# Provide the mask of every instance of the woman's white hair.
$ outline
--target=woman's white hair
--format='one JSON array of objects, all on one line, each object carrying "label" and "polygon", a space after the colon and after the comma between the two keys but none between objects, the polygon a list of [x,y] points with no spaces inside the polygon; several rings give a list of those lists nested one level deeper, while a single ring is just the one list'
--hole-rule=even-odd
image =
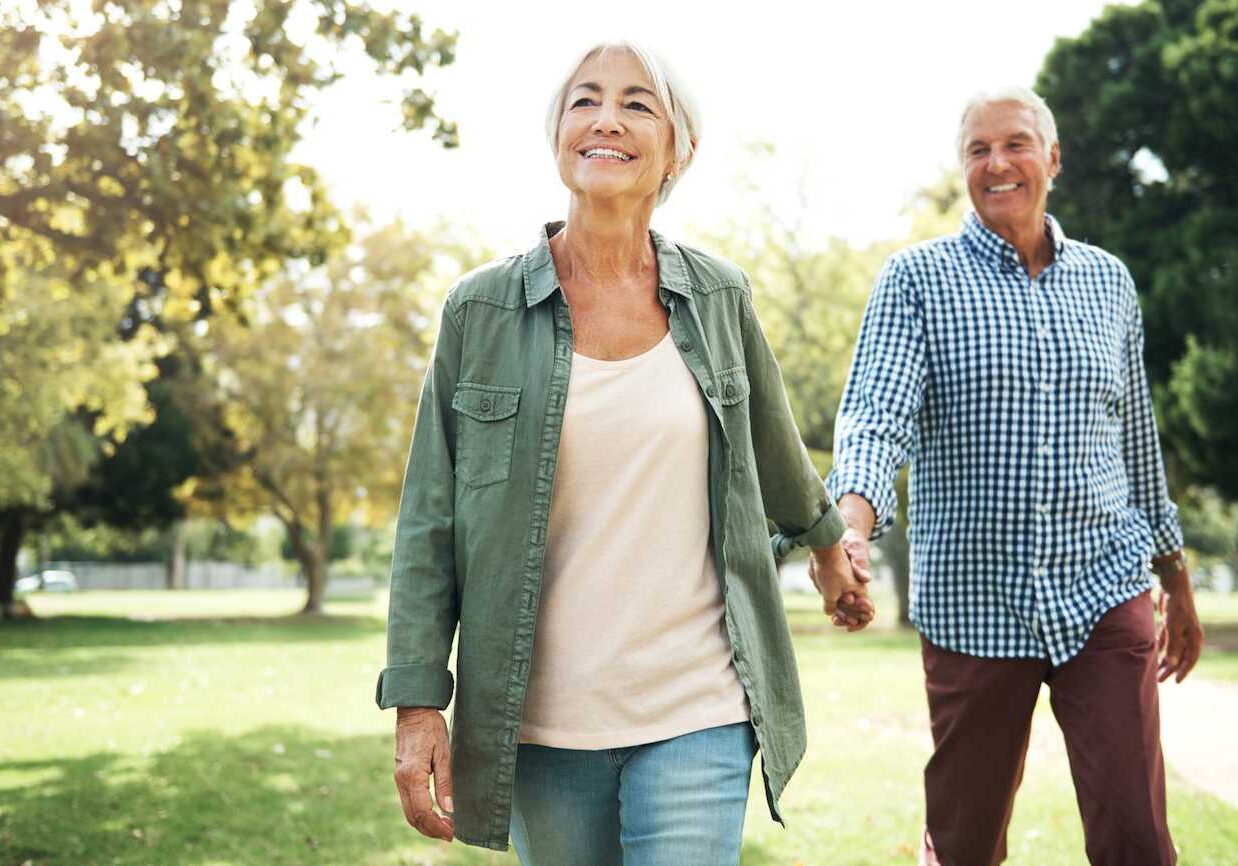
[{"label": "woman's white hair", "polygon": [[971,112],[981,107],[997,103],[1016,103],[1031,111],[1034,118],[1037,132],[1047,153],[1058,140],[1058,134],[1054,117],[1045,100],[1029,88],[1018,86],[1007,86],[976,93],[968,100],[961,115],[956,139],[956,147],[960,162],[965,158],[964,149],[966,145],[964,137],[967,120]]},{"label": "woman's white hair", "polygon": [[696,102],[690,92],[661,56],[639,43],[628,40],[600,42],[586,50],[572,65],[552,98],[546,115],[545,130],[552,152],[557,153],[559,128],[571,83],[583,64],[593,58],[611,51],[627,51],[636,58],[653,84],[653,88],[664,108],[670,113],[674,151],[674,163],[669,179],[664,179],[658,193],[656,204],[660,205],[668,199],[671,191],[691,163],[700,134],[700,119]]}]

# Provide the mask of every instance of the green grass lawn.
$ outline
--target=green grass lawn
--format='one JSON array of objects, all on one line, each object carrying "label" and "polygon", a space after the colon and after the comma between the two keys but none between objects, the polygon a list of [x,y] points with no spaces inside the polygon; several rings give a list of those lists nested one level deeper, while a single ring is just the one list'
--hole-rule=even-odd
[{"label": "green grass lawn", "polygon": [[[42,621],[0,624],[0,866],[78,864],[231,866],[235,864],[347,864],[351,866],[515,864],[514,856],[423,840],[404,824],[391,781],[393,716],[375,709],[372,692],[384,656],[383,600],[330,603],[326,618],[294,617],[300,598],[295,592],[260,592],[88,593],[30,598]],[[788,830],[769,822],[759,789],[754,787],[744,845],[743,864],[912,864],[922,814],[921,769],[930,748],[916,636],[889,628],[892,599],[881,599],[884,623],[850,637],[826,629],[813,597],[788,596],[807,702],[811,749],[785,796]],[[1083,864],[1081,830],[1058,731],[1042,706],[1010,835],[1011,865]],[[1170,773],[1171,819],[1183,866],[1233,866],[1238,845],[1238,812]],[[1238,626],[1238,599],[1203,600],[1210,634]],[[1205,662],[1201,674],[1238,679],[1238,646]]]}]

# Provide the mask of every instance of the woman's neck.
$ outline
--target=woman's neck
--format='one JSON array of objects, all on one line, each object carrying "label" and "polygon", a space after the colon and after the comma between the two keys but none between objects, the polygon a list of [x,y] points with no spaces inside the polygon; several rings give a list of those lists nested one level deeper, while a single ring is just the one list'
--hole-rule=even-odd
[{"label": "woman's neck", "polygon": [[551,239],[551,249],[560,281],[578,287],[608,287],[610,291],[641,279],[656,269],[656,256],[649,234],[649,224],[652,213],[652,202],[648,207],[626,208],[607,203],[587,203],[573,198],[565,227]]}]

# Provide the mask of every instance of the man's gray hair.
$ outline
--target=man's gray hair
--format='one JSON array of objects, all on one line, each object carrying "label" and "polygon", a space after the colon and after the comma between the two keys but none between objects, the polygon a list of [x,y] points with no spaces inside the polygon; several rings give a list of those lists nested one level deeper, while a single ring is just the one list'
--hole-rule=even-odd
[{"label": "man's gray hair", "polygon": [[557,153],[559,125],[566,107],[566,100],[572,80],[584,63],[596,56],[603,56],[610,51],[625,51],[631,53],[644,68],[662,105],[670,114],[675,161],[670,180],[664,179],[658,193],[656,204],[660,205],[668,199],[671,191],[691,162],[700,133],[700,119],[696,101],[690,92],[661,56],[640,43],[628,40],[598,43],[582,53],[572,65],[553,96],[546,115],[545,130],[552,152]]},{"label": "man's gray hair", "polygon": [[1007,86],[976,93],[967,102],[960,118],[956,140],[956,148],[960,162],[965,158],[964,150],[966,143],[964,139],[966,123],[971,112],[981,107],[997,103],[1014,102],[1031,111],[1035,120],[1036,130],[1047,153],[1058,141],[1057,127],[1052,113],[1044,99],[1029,88],[1018,86]]}]

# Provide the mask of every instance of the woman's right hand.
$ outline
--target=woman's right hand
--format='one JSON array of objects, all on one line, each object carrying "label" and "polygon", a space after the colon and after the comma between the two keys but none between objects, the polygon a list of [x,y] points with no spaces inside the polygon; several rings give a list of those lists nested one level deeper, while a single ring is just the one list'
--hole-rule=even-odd
[{"label": "woman's right hand", "polygon": [[[407,822],[425,836],[451,841],[453,837],[451,756],[447,728],[441,712],[435,708],[403,707],[397,709],[395,771],[394,778]],[[429,784],[432,775],[434,779],[434,792],[441,814],[435,811],[431,800]]]}]

